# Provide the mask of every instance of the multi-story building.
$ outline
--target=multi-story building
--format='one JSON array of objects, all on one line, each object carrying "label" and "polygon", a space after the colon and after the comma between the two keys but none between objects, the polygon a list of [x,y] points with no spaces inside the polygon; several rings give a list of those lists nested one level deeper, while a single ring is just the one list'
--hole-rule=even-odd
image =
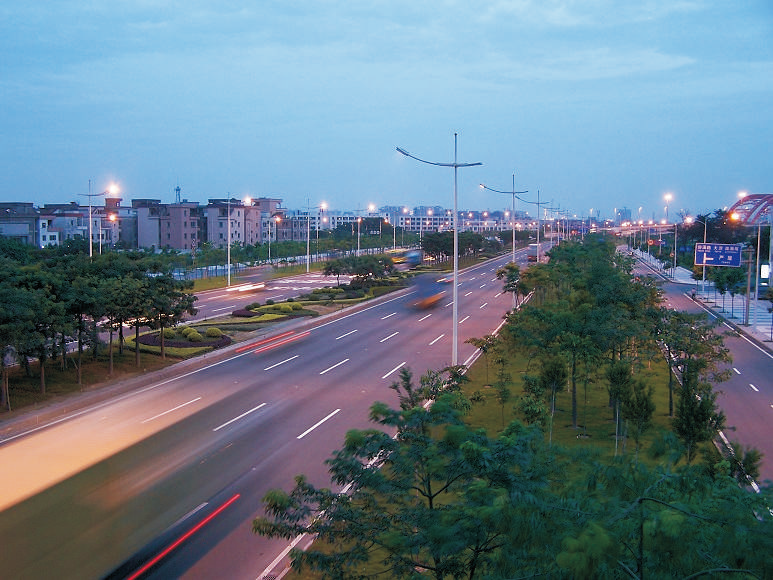
[{"label": "multi-story building", "polygon": [[5,202],[0,204],[0,236],[8,238],[14,239],[24,244],[35,245],[39,244],[39,231],[38,222],[39,214],[38,210],[34,208],[32,203],[22,202]]}]

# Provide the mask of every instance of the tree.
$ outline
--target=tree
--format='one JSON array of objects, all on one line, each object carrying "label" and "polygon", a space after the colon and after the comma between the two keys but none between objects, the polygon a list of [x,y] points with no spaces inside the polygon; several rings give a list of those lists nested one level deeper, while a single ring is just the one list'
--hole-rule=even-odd
[{"label": "tree", "polygon": [[684,455],[688,465],[695,458],[698,444],[709,441],[725,426],[725,417],[716,404],[716,393],[709,387],[700,388],[684,382],[678,396],[672,427],[675,433],[685,447]]},{"label": "tree", "polygon": [[653,399],[653,388],[646,385],[642,380],[632,380],[629,388],[622,395],[620,412],[624,420],[629,421],[633,424],[632,436],[635,443],[635,454],[637,461],[642,436],[650,426],[655,409],[655,405]]},{"label": "tree", "polygon": [[555,403],[557,391],[565,386],[568,378],[568,374],[565,361],[559,356],[554,355],[544,358],[542,362],[540,376],[540,382],[542,389],[551,393],[550,412],[549,441],[552,445],[553,422],[555,413]]},{"label": "tree", "polygon": [[519,301],[520,287],[520,270],[517,264],[510,262],[503,267],[498,269],[496,273],[497,279],[504,280],[504,292],[512,293],[515,306],[518,306]]},{"label": "tree", "polygon": [[193,306],[198,297],[185,291],[193,288],[193,282],[177,280],[170,274],[166,273],[150,278],[149,307],[149,315],[152,326],[160,331],[161,358],[165,358],[164,329],[175,325],[181,321],[186,314],[193,315],[198,311]]},{"label": "tree", "polygon": [[342,260],[336,260],[326,262],[323,272],[324,276],[336,276],[337,280],[337,286],[340,286],[340,275],[345,274],[346,272],[346,267]]},{"label": "tree", "polygon": [[608,383],[609,401],[614,410],[615,432],[615,454],[617,454],[618,442],[620,435],[620,411],[621,403],[626,397],[631,388],[632,376],[630,361],[622,360],[618,360],[611,363],[606,372],[606,376]]},{"label": "tree", "polygon": [[[345,494],[312,485],[304,476],[297,476],[293,491],[272,490],[263,498],[267,515],[253,521],[254,532],[270,537],[292,538],[301,533],[313,534],[331,549],[322,551],[316,545],[306,551],[292,550],[293,567],[300,572],[308,567],[329,577],[356,578],[356,566],[376,558],[390,578],[414,578],[418,572],[437,578],[507,577],[519,568],[533,566],[535,557],[522,542],[524,531],[551,544],[551,535],[542,532],[542,526],[522,526],[523,517],[546,523],[551,519],[537,516],[545,489],[542,482],[548,462],[542,457],[546,451],[539,430],[511,424],[498,439],[489,439],[482,433],[467,430],[443,393],[431,407],[404,405],[413,398],[406,392],[400,409],[393,409],[382,403],[372,405],[371,420],[397,433],[396,438],[378,429],[354,430],[347,433],[345,445],[327,461],[334,484],[349,486]],[[562,511],[553,515],[560,521]]]},{"label": "tree", "polygon": [[496,345],[496,337],[493,335],[486,335],[481,338],[472,337],[466,340],[465,343],[470,344],[481,351],[483,353],[484,357],[486,373],[486,384],[489,384],[488,352]]}]

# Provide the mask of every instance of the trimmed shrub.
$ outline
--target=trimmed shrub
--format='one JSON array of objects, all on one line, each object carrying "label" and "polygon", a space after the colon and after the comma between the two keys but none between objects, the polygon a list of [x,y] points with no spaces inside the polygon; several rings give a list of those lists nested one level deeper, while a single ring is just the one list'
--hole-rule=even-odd
[{"label": "trimmed shrub", "polygon": [[286,302],[290,303],[294,302],[295,299],[292,297],[290,297],[286,299]]},{"label": "trimmed shrub", "polygon": [[165,339],[174,339],[177,333],[176,333],[175,329],[171,328],[164,328],[162,332]]},{"label": "trimmed shrub", "polygon": [[194,330],[188,334],[187,339],[191,342],[200,342],[204,341],[202,336],[198,331]]},{"label": "trimmed shrub", "polygon": [[255,303],[248,304],[245,308],[245,310],[251,310],[259,308],[261,305],[261,303],[259,302],[253,302]]},{"label": "trimmed shrub", "polygon": [[191,332],[195,332],[195,329],[187,326],[180,329],[178,331],[183,337],[187,338],[188,336]]},{"label": "trimmed shrub", "polygon": [[267,299],[266,301],[266,305],[274,305],[274,300],[270,299]]},{"label": "trimmed shrub", "polygon": [[293,309],[292,304],[291,304],[284,303],[279,305],[279,311],[282,313],[292,313]]},{"label": "trimmed shrub", "polygon": [[293,302],[291,305],[291,307],[293,311],[300,310],[303,308],[303,305],[297,302]]},{"label": "trimmed shrub", "polygon": [[221,330],[219,328],[215,327],[209,327],[206,331],[206,336],[209,338],[220,338],[223,334]]}]

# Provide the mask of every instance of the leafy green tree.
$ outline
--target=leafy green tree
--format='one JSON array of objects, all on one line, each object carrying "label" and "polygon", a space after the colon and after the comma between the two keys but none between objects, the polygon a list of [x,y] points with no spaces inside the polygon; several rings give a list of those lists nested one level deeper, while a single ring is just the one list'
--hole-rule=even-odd
[{"label": "leafy green tree", "polygon": [[581,513],[589,514],[579,529],[571,530],[557,559],[558,564],[574,578],[695,578],[734,574],[740,577],[768,578],[773,572],[769,551],[773,545],[773,518],[769,510],[771,489],[765,487],[760,495],[742,488],[728,475],[712,474],[702,466],[675,467],[667,465],[652,469],[643,464],[620,461],[609,465],[596,465],[578,490]]},{"label": "leafy green tree", "polygon": [[197,311],[194,304],[198,297],[186,291],[192,289],[193,282],[177,280],[170,274],[166,273],[151,278],[149,286],[149,320],[153,328],[159,329],[161,352],[161,357],[165,359],[165,350],[164,329],[171,327],[182,321],[185,315],[194,315]]},{"label": "leafy green tree", "polygon": [[326,276],[336,276],[337,280],[337,286],[340,286],[340,276],[347,272],[345,264],[342,260],[333,260],[326,263],[322,273]]},{"label": "leafy green tree", "polygon": [[498,269],[496,273],[496,278],[504,281],[504,292],[512,293],[514,305],[518,306],[521,292],[520,281],[520,269],[517,264],[510,262],[503,267]]},{"label": "leafy green tree", "polygon": [[612,362],[606,370],[606,376],[608,383],[608,389],[610,405],[614,409],[615,432],[615,452],[617,455],[618,443],[620,436],[620,432],[621,402],[625,400],[631,389],[632,377],[631,362],[626,360],[618,360]]},{"label": "leafy green tree", "polygon": [[550,392],[551,396],[550,401],[550,411],[549,442],[552,444],[553,425],[556,406],[556,395],[559,390],[564,388],[568,379],[568,375],[566,363],[560,356],[554,355],[543,358],[539,377],[541,386],[544,391]]},{"label": "leafy green tree", "polygon": [[653,387],[645,385],[642,380],[632,380],[630,383],[630,388],[623,393],[620,408],[620,412],[624,420],[631,423],[633,426],[632,434],[635,444],[635,456],[637,461],[642,436],[649,429],[655,409]]},{"label": "leafy green tree", "polygon": [[546,422],[549,415],[549,410],[544,401],[544,396],[545,390],[539,377],[531,375],[523,375],[524,391],[524,395],[518,400],[518,406],[525,418],[527,424],[536,424],[543,427]]},{"label": "leafy green tree", "polygon": [[464,341],[465,343],[470,344],[481,351],[483,353],[484,357],[486,373],[486,384],[489,384],[489,376],[488,353],[495,347],[497,338],[493,335],[486,335],[480,338],[472,337]]},{"label": "leafy green tree", "polygon": [[716,401],[717,394],[710,388],[694,386],[684,382],[677,398],[675,414],[672,424],[673,430],[685,447],[685,458],[688,464],[692,462],[696,455],[697,447],[700,443],[710,441],[725,425],[725,415],[718,407]]},{"label": "leafy green tree", "polygon": [[[345,494],[314,486],[304,476],[297,476],[293,491],[272,490],[263,498],[267,515],[253,521],[254,532],[270,537],[292,538],[301,533],[313,534],[331,549],[292,550],[293,568],[302,573],[307,567],[335,578],[357,578],[357,566],[367,561],[379,561],[390,578],[414,578],[418,573],[437,578],[507,577],[519,569],[546,568],[543,557],[537,565],[535,554],[522,542],[526,532],[549,544],[554,541],[541,524],[522,526],[525,517],[535,522],[549,522],[538,515],[546,489],[543,481],[546,474],[545,448],[540,431],[513,424],[497,439],[489,439],[482,433],[468,431],[443,393],[430,408],[402,404],[399,410],[378,402],[371,408],[371,420],[397,433],[396,438],[378,429],[349,431],[343,448],[327,461],[334,484],[348,486]],[[413,398],[406,394],[403,403]]]}]

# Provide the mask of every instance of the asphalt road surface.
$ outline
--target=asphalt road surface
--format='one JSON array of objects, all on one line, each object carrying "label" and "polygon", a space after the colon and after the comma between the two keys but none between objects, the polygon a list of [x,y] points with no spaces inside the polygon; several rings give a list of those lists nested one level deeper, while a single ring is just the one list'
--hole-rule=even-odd
[{"label": "asphalt road surface", "polygon": [[[773,370],[773,355],[766,349],[737,331],[729,324],[722,322],[717,330],[724,334],[725,345],[729,350],[733,360],[732,364],[725,366],[731,370],[730,379],[716,387],[719,392],[717,402],[726,416],[726,427],[720,435],[727,441],[736,441],[747,447],[755,447],[764,454],[760,480],[773,480],[773,380],[770,375]],[[663,285],[667,307],[693,313],[704,312],[713,320],[717,316],[690,297],[692,287],[667,281]],[[646,266],[640,266],[642,273],[651,272]]]},{"label": "asphalt road surface", "polygon": [[[397,403],[389,385],[398,379],[400,368],[410,367],[416,378],[428,369],[447,367],[451,357],[451,285],[424,279],[422,284],[351,312],[238,346],[229,358],[164,381],[148,384],[138,391],[85,410],[71,418],[4,442],[0,448],[0,465],[14,465],[13,474],[5,473],[4,481],[11,481],[0,504],[0,537],[4,538],[0,566],[4,577],[57,578],[93,578],[108,574],[123,562],[114,577],[260,578],[279,575],[288,563],[281,556],[288,543],[267,540],[251,533],[251,520],[261,512],[261,497],[272,487],[292,488],[294,475],[305,473],[313,483],[331,485],[323,461],[341,444],[347,429],[368,427],[367,410],[375,400]],[[511,259],[509,255],[474,266],[459,275],[459,361],[464,362],[475,357],[475,349],[463,341],[494,332],[512,301],[495,278],[496,269]],[[419,310],[412,306],[425,289],[445,293],[434,309]]]}]

